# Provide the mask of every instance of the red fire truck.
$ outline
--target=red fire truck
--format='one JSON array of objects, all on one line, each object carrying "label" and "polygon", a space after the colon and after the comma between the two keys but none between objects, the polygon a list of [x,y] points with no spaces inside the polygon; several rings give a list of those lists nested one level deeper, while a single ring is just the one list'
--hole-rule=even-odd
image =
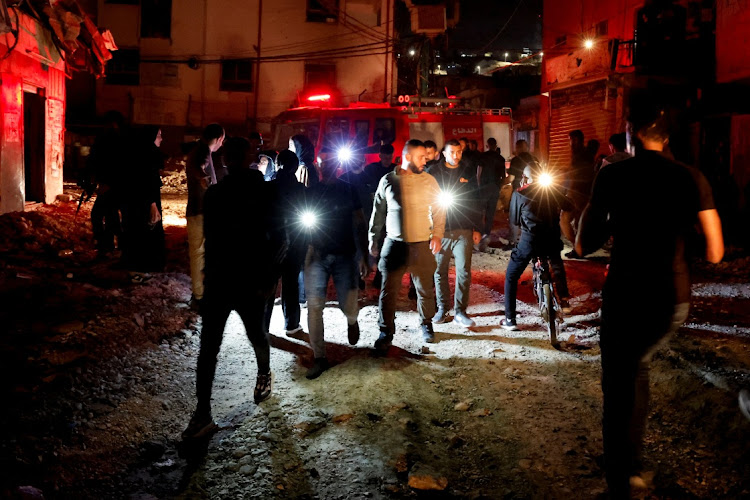
[{"label": "red fire truck", "polygon": [[416,106],[392,106],[386,103],[377,104],[357,102],[345,107],[306,106],[290,109],[281,113],[275,120],[272,135],[274,148],[281,149],[288,147],[289,137],[298,134],[305,134],[316,147],[316,154],[325,149],[333,151],[345,147],[365,153],[367,162],[376,161],[380,146],[385,143],[393,145],[398,159],[405,142],[410,139],[433,140],[440,148],[448,139],[464,137],[477,140],[481,151],[485,148],[486,140],[492,137],[496,139],[502,152],[510,152],[512,119],[510,108],[494,109],[470,109]]}]

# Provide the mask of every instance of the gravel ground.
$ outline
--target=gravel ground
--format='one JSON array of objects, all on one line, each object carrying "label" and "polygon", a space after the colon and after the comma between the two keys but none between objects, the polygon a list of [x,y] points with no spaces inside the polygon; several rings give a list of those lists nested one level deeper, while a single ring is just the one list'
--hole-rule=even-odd
[{"label": "gravel ground", "polygon": [[[214,388],[214,415],[223,428],[201,446],[185,447],[179,439],[194,406],[194,384],[201,320],[190,310],[184,220],[184,195],[177,192],[163,198],[170,260],[167,271],[135,286],[111,259],[96,260],[91,245],[88,205],[76,217],[74,201],[0,217],[1,325],[6,407],[0,420],[4,432],[0,450],[3,495],[54,498],[594,498],[603,495],[598,315],[605,265],[601,259],[566,262],[575,311],[565,319],[560,351],[550,347],[528,283],[519,286],[520,332],[500,330],[506,253],[498,248],[475,254],[470,313],[478,325],[470,331],[453,324],[436,325],[437,343],[424,347],[416,331],[418,315],[404,288],[399,298],[395,344],[386,356],[377,356],[370,349],[377,335],[377,292],[369,288],[361,295],[361,339],[356,347],[347,345],[345,321],[332,295],[324,314],[328,354],[334,366],[314,382],[303,376],[313,357],[305,338],[286,338],[279,305],[272,318],[272,368],[275,374],[274,396],[257,406],[251,401],[257,366],[239,318],[233,313],[227,325]],[[652,369],[652,404],[645,450],[647,487],[641,498],[737,498],[750,496],[750,425],[737,410],[737,390],[750,386],[750,356],[748,352],[750,285],[734,277],[748,272],[747,257],[738,250],[719,266],[699,266],[690,321],[655,358]],[[495,236],[506,237],[501,223]]]}]

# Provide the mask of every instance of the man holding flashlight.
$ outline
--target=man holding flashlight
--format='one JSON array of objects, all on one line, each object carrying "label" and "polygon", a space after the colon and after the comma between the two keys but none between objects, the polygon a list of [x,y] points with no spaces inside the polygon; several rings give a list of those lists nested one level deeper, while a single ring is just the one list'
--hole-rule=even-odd
[{"label": "man holding flashlight", "polygon": [[505,318],[501,323],[502,328],[513,331],[518,329],[516,321],[516,297],[518,281],[531,259],[536,256],[548,256],[563,312],[571,312],[568,300],[569,295],[564,265],[560,254],[563,248],[560,232],[560,211],[572,209],[572,204],[548,175],[543,173],[539,164],[535,162],[532,166],[524,167],[521,187],[513,193],[510,204],[509,217],[511,225],[520,226],[521,237],[513,250],[506,270],[505,287]]},{"label": "man holding flashlight", "polygon": [[454,321],[467,328],[476,326],[474,321],[466,315],[466,310],[468,306],[471,281],[471,263],[474,244],[479,244],[482,235],[476,230],[481,226],[481,215],[477,179],[472,170],[462,159],[461,145],[458,140],[452,139],[446,142],[441,160],[429,169],[429,173],[435,177],[441,190],[441,203],[446,213],[446,223],[445,234],[442,240],[442,249],[436,256],[437,269],[434,276],[437,300],[437,310],[432,323],[445,323],[448,319],[447,313],[450,308],[450,292],[448,280],[448,274],[451,257],[455,258],[455,278]]},{"label": "man holding flashlight", "polygon": [[[434,340],[432,321],[435,311],[433,274],[436,268],[434,256],[441,250],[445,226],[445,212],[439,205],[440,188],[434,177],[424,171],[426,161],[424,144],[417,140],[409,140],[403,149],[401,167],[383,176],[376,191],[370,225],[369,236],[370,254],[380,258],[378,267],[383,276],[379,304],[379,318],[380,336],[375,343],[375,350],[386,351],[390,347],[395,329],[395,306],[403,275],[407,272],[411,273],[416,287],[418,310],[421,318],[423,339],[428,343]],[[379,243],[384,233],[385,239],[381,249]]]},{"label": "man holding flashlight", "polygon": [[[354,346],[359,340],[360,331],[357,319],[359,310],[358,301],[358,281],[367,275],[369,268],[366,257],[366,224],[362,210],[362,205],[354,187],[336,177],[340,162],[335,153],[321,153],[317,163],[322,175],[322,182],[310,187],[306,193],[306,209],[301,215],[300,223],[310,231],[310,244],[305,261],[305,288],[308,305],[308,325],[311,344],[315,359],[306,376],[309,380],[317,378],[329,367],[325,347],[323,318],[328,282],[333,279],[340,308],[347,318],[349,343]],[[355,255],[361,255],[358,263]]]}]

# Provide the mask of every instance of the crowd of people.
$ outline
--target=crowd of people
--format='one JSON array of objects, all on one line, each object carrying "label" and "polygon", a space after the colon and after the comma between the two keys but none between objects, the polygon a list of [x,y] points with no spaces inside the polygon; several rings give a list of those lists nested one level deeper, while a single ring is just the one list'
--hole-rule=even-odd
[{"label": "crowd of people", "polygon": [[[380,145],[379,161],[366,165],[363,151],[343,160],[333,151],[323,150],[316,156],[315,147],[305,135],[294,135],[284,151],[263,153],[261,135],[227,138],[222,125],[209,124],[188,155],[186,171],[188,186],[187,225],[193,302],[204,318],[197,370],[197,407],[182,437],[187,440],[205,436],[216,428],[211,411],[211,391],[225,323],[232,309],[239,314],[256,355],[259,370],[253,398],[258,404],[272,393],[269,330],[275,297],[279,294],[287,336],[301,333],[300,303],[306,300],[309,340],[314,358],[306,376],[314,380],[331,367],[326,356],[323,314],[329,281],[333,281],[338,304],[348,323],[348,342],[355,346],[360,339],[358,294],[372,270],[377,270],[371,283],[379,290],[377,351],[386,354],[394,338],[397,297],[405,274],[410,274],[420,320],[419,333],[425,343],[435,342],[434,324],[451,320],[467,329],[476,325],[469,314],[472,254],[491,234],[501,188],[509,183],[513,191],[508,212],[512,232],[507,248],[511,253],[505,280],[505,315],[500,327],[516,330],[516,292],[520,276],[533,256],[549,257],[563,313],[571,310],[562,255],[564,237],[575,245],[571,257],[582,257],[610,242],[613,255],[603,293],[601,340],[604,405],[603,432],[607,479],[613,498],[628,498],[631,477],[638,474],[648,398],[648,364],[655,349],[686,320],[690,298],[685,245],[696,224],[705,239],[705,259],[718,263],[724,254],[721,225],[707,181],[699,171],[676,162],[668,154],[669,127],[663,110],[652,103],[631,108],[627,134],[614,134],[609,141],[610,154],[596,158],[599,143],[585,145],[582,131],[570,131],[571,165],[550,185],[539,182],[545,171],[524,140],[517,141],[508,172],[495,140],[490,138],[483,153],[467,138],[448,139],[440,150],[433,141],[407,140],[397,165],[393,145]],[[110,250],[113,236],[122,234],[128,266],[154,270],[164,263],[158,178],[161,135],[159,129],[143,129],[137,149],[138,175],[127,203],[107,186],[116,182],[98,174],[99,196],[91,215],[98,246]],[[671,184],[649,203],[631,203],[629,191],[620,189],[634,173],[647,171]],[[92,164],[117,161],[115,146],[119,133],[116,124],[93,151]],[[448,273],[451,259],[455,262],[455,292],[451,301]],[[643,224],[657,213],[667,224]],[[213,153],[223,150],[221,167],[214,166]],[[114,215],[119,209],[123,223],[121,229]],[[648,285],[633,277],[648,276]]]}]

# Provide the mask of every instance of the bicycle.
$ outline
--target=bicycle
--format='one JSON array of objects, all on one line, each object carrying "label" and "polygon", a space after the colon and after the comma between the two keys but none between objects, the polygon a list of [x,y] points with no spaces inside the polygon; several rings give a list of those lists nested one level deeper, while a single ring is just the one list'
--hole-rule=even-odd
[{"label": "bicycle", "polygon": [[536,256],[532,259],[533,265],[533,292],[538,300],[541,315],[547,327],[551,344],[555,347],[560,346],[557,337],[557,327],[556,323],[561,317],[562,309],[556,294],[550,271],[549,261],[547,257]]}]

